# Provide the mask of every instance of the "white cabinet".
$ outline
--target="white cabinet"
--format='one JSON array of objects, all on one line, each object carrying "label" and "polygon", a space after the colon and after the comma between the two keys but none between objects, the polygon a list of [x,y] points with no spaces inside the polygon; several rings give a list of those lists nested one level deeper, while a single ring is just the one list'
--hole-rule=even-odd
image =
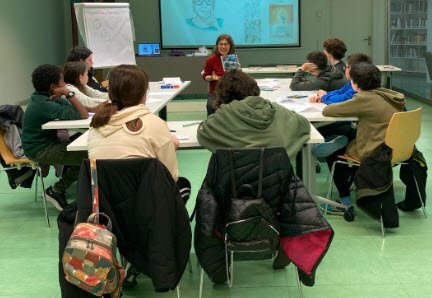
[{"label": "white cabinet", "polygon": [[427,13],[430,9],[431,0],[389,0],[389,64],[399,67],[405,72],[426,73],[426,68],[424,55],[427,50],[427,46],[430,42],[432,31],[431,15]]}]

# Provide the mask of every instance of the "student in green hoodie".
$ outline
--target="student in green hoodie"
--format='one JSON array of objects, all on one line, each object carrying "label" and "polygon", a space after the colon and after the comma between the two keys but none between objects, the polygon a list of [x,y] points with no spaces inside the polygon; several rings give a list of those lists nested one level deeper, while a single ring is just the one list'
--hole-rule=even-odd
[{"label": "student in green hoodie", "polygon": [[280,146],[285,148],[291,160],[294,160],[297,153],[309,138],[310,130],[310,124],[306,118],[275,103],[259,97],[260,91],[256,81],[240,70],[232,70],[225,73],[220,80],[216,89],[218,109],[215,114],[209,116],[198,128],[197,137],[201,145],[213,152],[218,148],[231,148]]},{"label": "student in green hoodie", "polygon": [[[352,99],[339,103],[329,105],[324,108],[322,113],[324,116],[337,117],[358,117],[358,122],[356,138],[349,143],[347,147],[339,150],[326,159],[336,161],[338,155],[345,153],[352,158],[361,161],[366,157],[371,154],[383,144],[388,125],[394,113],[402,111],[405,105],[404,95],[400,93],[381,87],[381,75],[379,69],[375,66],[368,63],[362,62],[352,66],[350,73],[353,89],[357,92]],[[334,181],[339,193],[342,203],[347,206],[351,206],[350,187],[347,175],[352,175],[352,171],[341,167],[344,165],[339,165],[335,170],[334,177]]]}]

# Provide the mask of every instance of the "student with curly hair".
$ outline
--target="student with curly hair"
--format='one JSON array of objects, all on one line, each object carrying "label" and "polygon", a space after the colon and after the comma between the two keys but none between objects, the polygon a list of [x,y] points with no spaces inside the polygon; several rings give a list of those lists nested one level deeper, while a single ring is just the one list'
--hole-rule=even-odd
[{"label": "student with curly hair", "polygon": [[44,130],[40,127],[46,123],[53,120],[71,120],[86,119],[89,113],[72,92],[66,89],[60,67],[45,64],[38,67],[32,72],[32,80],[35,91],[31,97],[31,102],[25,112],[23,124],[22,139],[22,145],[26,156],[35,161],[42,163],[53,165],[59,164],[69,166],[65,168],[59,181],[45,190],[47,201],[51,203],[60,211],[67,206],[66,195],[66,191],[77,179],[81,163],[83,159],[87,158],[87,152],[83,151],[72,152],[67,150],[67,146],[73,140],[60,140],[57,136],[57,130]]},{"label": "student with curly hair", "polygon": [[345,67],[346,66],[343,60],[342,60],[345,56],[345,54],[347,50],[345,43],[341,40],[333,37],[328,39],[323,42],[323,46],[324,50],[323,51],[327,58],[330,63],[337,69],[344,73]]}]

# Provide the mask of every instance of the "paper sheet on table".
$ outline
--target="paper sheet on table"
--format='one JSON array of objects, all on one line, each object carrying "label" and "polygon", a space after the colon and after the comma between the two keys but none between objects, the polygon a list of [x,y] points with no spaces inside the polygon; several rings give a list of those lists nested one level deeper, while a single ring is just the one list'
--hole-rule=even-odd
[{"label": "paper sheet on table", "polygon": [[321,110],[312,104],[308,102],[301,103],[291,102],[283,102],[279,104],[290,110],[294,111],[298,113],[311,112],[321,112]]},{"label": "paper sheet on table", "polygon": [[317,93],[317,91],[291,91],[293,92],[288,92],[284,95],[277,98],[277,102],[279,103],[288,102],[307,102],[309,98]]},{"label": "paper sheet on table", "polygon": [[266,88],[273,89],[277,87],[279,87],[279,82],[277,80],[273,80],[267,79],[269,80],[258,81],[258,86],[261,88]]},{"label": "paper sheet on table", "polygon": [[189,138],[189,136],[185,135],[181,135],[175,134],[175,135],[179,141],[182,140],[188,140]]},{"label": "paper sheet on table", "polygon": [[[170,94],[174,94],[176,92],[174,91],[169,92],[167,91],[163,91],[159,92],[149,92],[149,96],[164,95]],[[167,90],[171,90],[169,89],[164,89]]]},{"label": "paper sheet on table", "polygon": [[180,77],[164,77],[163,80],[164,84],[170,84],[177,85],[181,85],[182,81],[181,81]]}]

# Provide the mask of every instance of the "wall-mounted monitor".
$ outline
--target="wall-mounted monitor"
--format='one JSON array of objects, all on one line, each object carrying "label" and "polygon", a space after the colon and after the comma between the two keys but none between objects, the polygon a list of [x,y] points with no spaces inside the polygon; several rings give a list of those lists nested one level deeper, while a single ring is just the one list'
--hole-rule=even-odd
[{"label": "wall-mounted monitor", "polygon": [[224,33],[230,34],[233,38],[236,47],[300,47],[300,0],[159,0],[162,48],[196,48],[202,46],[214,46],[217,36]]}]

